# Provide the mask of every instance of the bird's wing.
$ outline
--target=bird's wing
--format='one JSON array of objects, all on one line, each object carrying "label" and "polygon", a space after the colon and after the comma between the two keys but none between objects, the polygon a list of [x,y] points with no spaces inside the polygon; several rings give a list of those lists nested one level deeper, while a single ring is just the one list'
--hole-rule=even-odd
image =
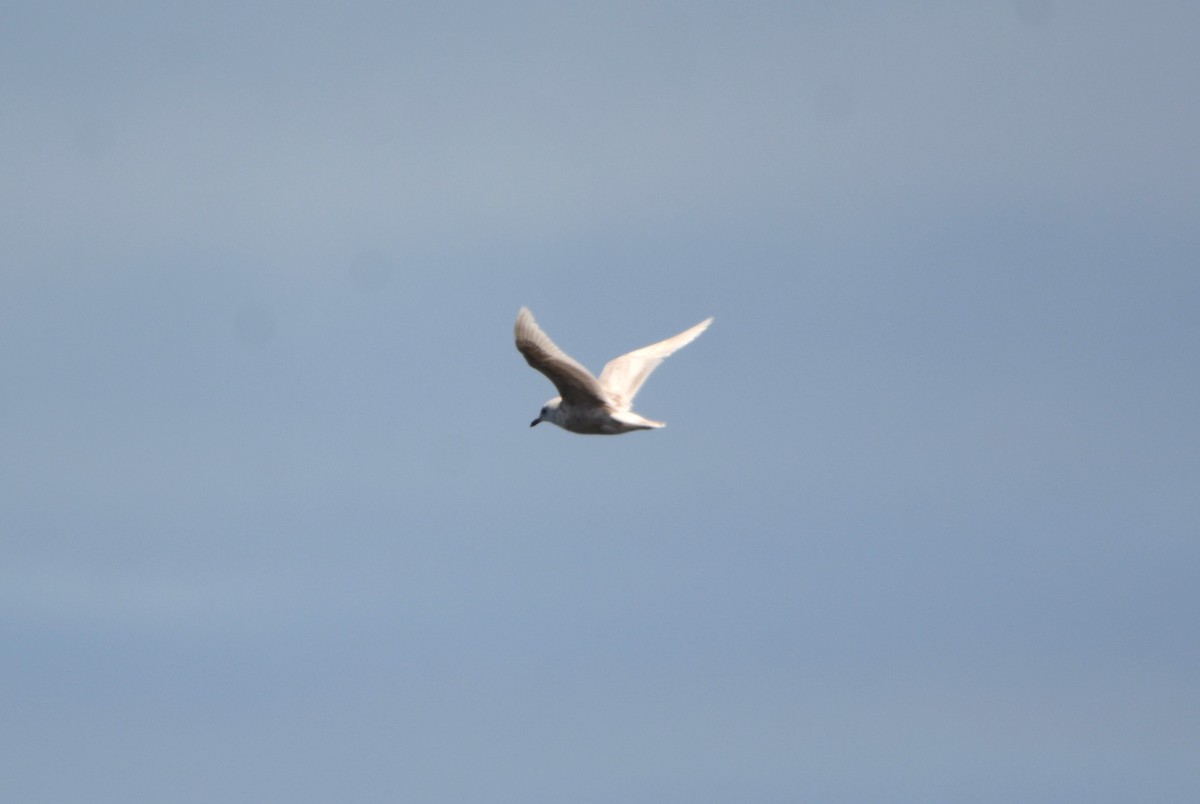
[{"label": "bird's wing", "polygon": [[517,349],[531,366],[546,376],[555,386],[564,401],[572,405],[596,405],[607,406],[610,402],[600,384],[588,370],[561,350],[540,328],[527,308],[522,307],[518,315],[514,330]]},{"label": "bird's wing", "polygon": [[679,334],[613,359],[604,368],[599,378],[599,383],[612,400],[616,410],[629,410],[636,394],[651,373],[670,355],[699,336],[713,322],[712,317]]}]

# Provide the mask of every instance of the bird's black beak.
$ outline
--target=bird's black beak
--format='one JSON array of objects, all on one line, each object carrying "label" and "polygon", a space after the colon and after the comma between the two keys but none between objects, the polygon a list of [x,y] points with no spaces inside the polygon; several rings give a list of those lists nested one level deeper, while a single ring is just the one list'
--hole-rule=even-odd
[{"label": "bird's black beak", "polygon": [[542,419],[536,419],[531,422],[530,427],[536,426],[541,420]]}]

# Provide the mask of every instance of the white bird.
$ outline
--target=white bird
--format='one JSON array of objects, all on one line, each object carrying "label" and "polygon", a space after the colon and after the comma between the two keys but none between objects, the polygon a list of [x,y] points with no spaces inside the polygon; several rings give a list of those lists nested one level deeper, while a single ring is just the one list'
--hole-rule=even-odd
[{"label": "white bird", "polygon": [[637,430],[665,427],[665,423],[647,419],[631,410],[633,399],[650,374],[667,357],[699,336],[713,321],[712,317],[675,336],[617,357],[606,364],[598,379],[579,363],[562,351],[540,328],[529,310],[523,306],[518,313],[514,330],[516,346],[530,366],[542,373],[555,385],[560,395],[548,401],[530,426],[546,421],[578,434],[619,434]]}]

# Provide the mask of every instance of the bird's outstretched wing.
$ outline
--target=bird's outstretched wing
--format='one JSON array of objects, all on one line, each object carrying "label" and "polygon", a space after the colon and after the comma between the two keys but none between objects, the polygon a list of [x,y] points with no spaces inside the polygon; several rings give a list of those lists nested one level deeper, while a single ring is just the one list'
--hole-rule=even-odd
[{"label": "bird's outstretched wing", "polygon": [[609,362],[604,368],[599,378],[599,384],[611,399],[615,410],[626,411],[631,408],[633,399],[650,374],[661,364],[664,359],[699,336],[714,320],[710,318],[677,335],[618,357]]},{"label": "bird's outstretched wing", "polygon": [[531,366],[546,376],[555,386],[564,401],[572,405],[593,405],[608,406],[610,402],[601,385],[589,371],[559,348],[540,328],[529,310],[523,306],[519,311],[514,330],[517,349]]}]

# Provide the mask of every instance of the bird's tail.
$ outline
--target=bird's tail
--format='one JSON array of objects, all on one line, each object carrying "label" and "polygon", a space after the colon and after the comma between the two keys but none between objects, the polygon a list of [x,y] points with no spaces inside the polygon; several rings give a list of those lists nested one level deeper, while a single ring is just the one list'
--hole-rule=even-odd
[{"label": "bird's tail", "polygon": [[626,411],[612,414],[612,417],[631,427],[641,429],[656,429],[665,427],[667,423],[648,419],[638,414],[631,411]]}]

